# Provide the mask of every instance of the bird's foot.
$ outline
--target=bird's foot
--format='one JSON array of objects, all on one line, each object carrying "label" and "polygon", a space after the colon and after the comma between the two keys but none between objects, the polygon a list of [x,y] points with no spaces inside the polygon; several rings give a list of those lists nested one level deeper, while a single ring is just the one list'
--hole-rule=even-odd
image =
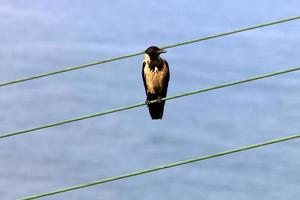
[{"label": "bird's foot", "polygon": [[158,96],[157,101],[158,105],[159,104],[163,101],[162,100],[161,96]]},{"label": "bird's foot", "polygon": [[146,99],[145,102],[145,103],[148,107],[150,104],[150,100]]}]

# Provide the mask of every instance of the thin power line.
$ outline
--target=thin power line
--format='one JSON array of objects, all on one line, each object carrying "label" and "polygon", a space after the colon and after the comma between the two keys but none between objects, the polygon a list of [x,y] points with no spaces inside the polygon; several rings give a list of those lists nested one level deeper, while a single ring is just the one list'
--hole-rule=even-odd
[{"label": "thin power line", "polygon": [[[10,132],[5,134],[0,135],[0,139],[27,133],[43,129],[61,125],[69,123],[86,119],[96,117],[113,113],[131,109],[143,106],[146,104],[143,102],[141,103],[135,104],[114,109],[83,116],[65,120],[36,127],[28,129],[18,131],[14,132]],[[242,80],[226,83],[219,85],[206,88],[189,92],[167,97],[162,99],[163,100],[169,100],[192,95],[206,92],[236,85],[244,83],[275,76],[300,70],[300,67],[294,67],[296,68],[292,68],[285,70],[279,71],[266,74],[257,76],[250,78]],[[149,103],[154,103],[158,101],[154,100]]]},{"label": "thin power line", "polygon": [[270,140],[264,142],[251,145],[245,146],[238,148],[225,151],[218,153],[198,157],[190,159],[172,163],[166,165],[160,166],[131,173],[104,179],[97,181],[82,184],[61,189],[56,190],[49,192],[37,195],[35,195],[23,198],[21,200],[37,199],[38,198],[49,196],[74,190],[80,189],[83,188],[115,181],[131,177],[145,174],[157,171],[175,167],[201,161],[210,159],[223,156],[230,154],[236,153],[252,149],[269,145],[286,141],[298,138],[300,137],[300,133],[295,135],[289,136],[276,139]]},{"label": "thin power line", "polygon": [[[102,64],[115,61],[132,57],[140,55],[144,53],[144,51],[138,51],[138,52],[121,56],[107,59],[101,61],[93,62],[76,66],[66,68],[59,70],[41,74],[36,75],[29,77],[24,78],[6,82],[0,83],[0,87],[2,87],[19,83],[36,79],[49,76],[66,72],[80,69],[93,66]],[[162,48],[167,49],[189,44],[203,41],[216,38],[234,34],[250,30],[274,25],[291,21],[300,19],[300,16],[295,16],[297,17],[293,17],[276,21],[260,24],[253,26],[248,27],[235,30],[218,34],[208,36],[196,39],[178,43],[161,47]]]}]

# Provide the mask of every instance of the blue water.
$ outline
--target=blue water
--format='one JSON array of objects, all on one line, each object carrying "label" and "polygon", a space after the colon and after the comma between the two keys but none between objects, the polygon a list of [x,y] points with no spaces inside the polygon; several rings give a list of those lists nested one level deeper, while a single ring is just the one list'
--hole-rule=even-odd
[{"label": "blue water", "polygon": [[[146,108],[139,108],[5,139],[0,141],[0,199],[9,200],[88,182],[185,159],[217,152],[300,132],[300,86],[299,71],[259,81],[211,92],[178,99],[167,102],[163,121],[151,121]],[[216,1],[208,0],[174,1],[95,1],[65,1],[1,0],[0,5],[0,83],[62,68],[143,50],[151,45],[165,45],[266,22],[299,15],[300,1],[267,0],[237,1],[230,0]],[[87,188],[50,197],[44,199],[87,199],[124,200],[141,199],[145,200],[160,199],[237,199],[292,200],[300,198],[299,141],[295,140],[237,154],[187,165],[146,175]],[[15,85],[0,88],[0,134],[15,131],[144,101],[145,96],[141,76],[141,63],[143,56],[132,58]],[[169,61],[171,72],[169,95],[180,93],[300,65],[300,20],[283,24],[171,49],[163,56]]]}]

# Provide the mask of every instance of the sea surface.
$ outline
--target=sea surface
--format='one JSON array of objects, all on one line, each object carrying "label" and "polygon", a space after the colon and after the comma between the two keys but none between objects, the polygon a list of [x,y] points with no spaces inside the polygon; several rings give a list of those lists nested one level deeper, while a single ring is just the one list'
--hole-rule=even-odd
[{"label": "sea surface", "polygon": [[[11,200],[110,177],[222,151],[293,134],[300,133],[300,71],[258,81],[173,100],[166,102],[164,120],[152,121],[145,106],[130,110],[37,131],[0,140],[0,200]],[[59,0],[44,1],[24,0],[0,0],[0,83],[51,71],[144,50],[151,45],[163,46],[249,26],[299,15],[300,1],[258,0],[247,1],[225,0],[221,1],[209,0],[168,1],[108,0],[99,1]],[[295,140],[248,151],[130,178],[52,196],[44,199],[63,200],[132,200],[201,199],[212,200],[219,199],[242,200],[262,199],[267,200],[294,200],[300,198],[300,140]],[[142,55],[133,58],[117,61],[40,79],[0,88],[0,135],[71,118],[103,111],[144,101],[145,97],[141,74]],[[162,56],[169,61],[171,73],[168,95],[174,95],[184,92],[200,89],[300,65],[300,20],[170,49]]]}]

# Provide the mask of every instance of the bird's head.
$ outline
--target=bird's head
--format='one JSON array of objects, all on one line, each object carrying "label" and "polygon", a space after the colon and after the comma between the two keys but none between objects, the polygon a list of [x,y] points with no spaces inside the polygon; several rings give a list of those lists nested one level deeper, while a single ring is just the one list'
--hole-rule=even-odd
[{"label": "bird's head", "polygon": [[158,58],[161,53],[166,53],[167,51],[163,49],[161,49],[155,46],[151,46],[149,47],[145,50],[145,52],[148,56],[149,54],[149,56],[151,59],[155,59]]}]

